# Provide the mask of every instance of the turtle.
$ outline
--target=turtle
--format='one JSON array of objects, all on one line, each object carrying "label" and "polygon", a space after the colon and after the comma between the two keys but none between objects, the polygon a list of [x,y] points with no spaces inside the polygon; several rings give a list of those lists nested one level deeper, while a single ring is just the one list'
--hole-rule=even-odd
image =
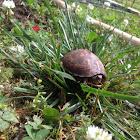
[{"label": "turtle", "polygon": [[103,83],[105,80],[107,76],[104,66],[99,58],[93,53],[86,49],[77,49],[68,53],[62,57],[60,59],[62,63],[62,65],[66,72],[67,72],[73,76],[78,82],[82,83],[82,82],[87,84],[92,85],[96,87],[100,87]]}]

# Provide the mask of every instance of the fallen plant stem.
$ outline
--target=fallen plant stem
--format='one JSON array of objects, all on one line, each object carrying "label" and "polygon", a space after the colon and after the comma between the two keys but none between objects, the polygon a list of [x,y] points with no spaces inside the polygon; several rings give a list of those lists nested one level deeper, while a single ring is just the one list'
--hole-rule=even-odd
[{"label": "fallen plant stem", "polygon": [[99,98],[99,95],[96,96],[96,97],[94,109],[92,113],[92,115],[93,117],[96,111],[97,106],[97,102]]},{"label": "fallen plant stem", "polygon": [[96,123],[98,124],[101,120],[106,111],[107,111],[108,107],[106,107],[101,115],[100,117],[99,115],[99,118]]}]

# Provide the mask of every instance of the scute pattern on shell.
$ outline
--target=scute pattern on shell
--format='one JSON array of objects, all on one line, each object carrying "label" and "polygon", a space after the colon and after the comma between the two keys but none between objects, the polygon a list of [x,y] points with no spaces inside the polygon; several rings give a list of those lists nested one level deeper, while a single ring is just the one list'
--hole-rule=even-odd
[{"label": "scute pattern on shell", "polygon": [[85,49],[78,49],[73,51],[72,51],[67,54],[63,57],[61,59],[64,69],[75,76],[84,77],[91,77],[99,74],[103,75],[104,78],[106,78],[106,73],[103,65],[99,58],[94,54],[89,51]]}]

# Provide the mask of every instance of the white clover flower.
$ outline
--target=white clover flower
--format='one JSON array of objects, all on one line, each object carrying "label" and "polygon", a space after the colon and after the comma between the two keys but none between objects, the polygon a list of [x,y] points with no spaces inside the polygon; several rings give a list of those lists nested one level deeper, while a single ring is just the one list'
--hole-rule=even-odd
[{"label": "white clover flower", "polygon": [[93,24],[95,20],[91,17],[88,15],[87,15],[86,19],[88,23],[89,23]]},{"label": "white clover flower", "polygon": [[75,6],[77,5],[73,2],[71,6],[73,8],[77,7]]},{"label": "white clover flower", "polygon": [[87,136],[86,134],[86,140],[112,140],[112,135],[108,133],[109,132],[102,130],[104,129],[100,129],[100,128],[96,126],[97,127],[93,126],[89,126],[87,132],[86,131]]},{"label": "white clover flower", "polygon": [[76,13],[79,14],[82,10],[82,9],[78,4],[76,8]]},{"label": "white clover flower", "polygon": [[19,51],[22,55],[24,52],[25,51],[23,46],[17,45],[18,46],[13,46],[10,48],[11,50],[17,52],[15,51]]},{"label": "white clover flower", "polygon": [[104,2],[104,4],[105,6],[110,7],[110,2]]},{"label": "white clover flower", "polygon": [[124,19],[125,26],[127,26],[129,22],[127,19]]},{"label": "white clover flower", "polygon": [[15,6],[15,2],[14,4],[13,0],[4,0],[3,4],[2,2],[2,7],[4,8],[8,8],[8,9],[16,7]]},{"label": "white clover flower", "polygon": [[93,10],[94,8],[94,6],[93,5],[89,3],[87,7],[88,9]]},{"label": "white clover flower", "polygon": [[85,133],[87,134],[86,137],[87,140],[94,139],[96,138],[96,128],[93,126],[89,126],[88,129],[89,130]]},{"label": "white clover flower", "polygon": [[87,22],[91,22],[92,20],[92,16],[91,18],[88,14],[86,18]]}]

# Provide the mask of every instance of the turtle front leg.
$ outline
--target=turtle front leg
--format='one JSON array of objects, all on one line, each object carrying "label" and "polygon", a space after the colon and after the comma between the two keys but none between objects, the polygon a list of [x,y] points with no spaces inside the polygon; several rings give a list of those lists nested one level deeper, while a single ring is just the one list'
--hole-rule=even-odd
[{"label": "turtle front leg", "polygon": [[88,82],[87,83],[87,84],[94,87],[101,88],[102,85],[98,85]]}]

